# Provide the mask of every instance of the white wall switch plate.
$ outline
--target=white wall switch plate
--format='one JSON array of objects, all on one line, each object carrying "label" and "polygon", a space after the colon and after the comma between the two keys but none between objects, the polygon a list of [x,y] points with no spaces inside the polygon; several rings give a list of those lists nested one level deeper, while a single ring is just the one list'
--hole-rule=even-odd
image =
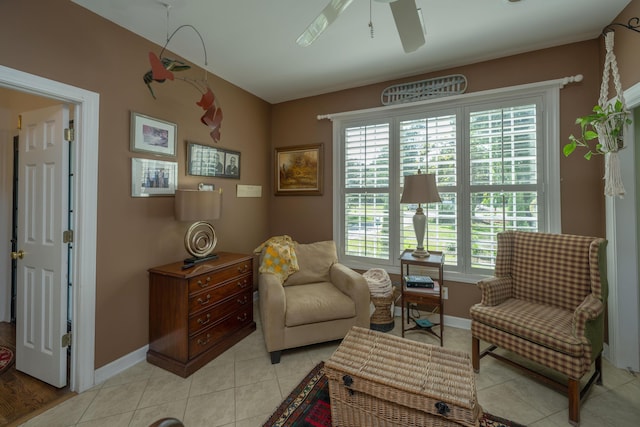
[{"label": "white wall switch plate", "polygon": [[237,184],[237,197],[262,197],[262,186],[258,185],[241,185]]},{"label": "white wall switch plate", "polygon": [[445,300],[449,299],[448,298],[448,287],[443,287],[442,290],[442,298]]}]

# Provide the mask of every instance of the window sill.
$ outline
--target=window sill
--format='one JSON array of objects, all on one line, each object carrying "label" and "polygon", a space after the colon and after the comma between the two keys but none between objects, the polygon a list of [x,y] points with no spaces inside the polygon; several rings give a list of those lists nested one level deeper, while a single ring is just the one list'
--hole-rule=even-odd
[{"label": "window sill", "polygon": [[[450,281],[462,283],[475,284],[481,280],[492,276],[492,272],[484,275],[479,273],[468,274],[447,270],[446,264],[444,273],[446,281]],[[366,271],[373,268],[382,268],[389,274],[400,275],[400,265],[388,265],[368,264],[360,262],[344,260],[346,261],[338,261],[354,270]]]}]

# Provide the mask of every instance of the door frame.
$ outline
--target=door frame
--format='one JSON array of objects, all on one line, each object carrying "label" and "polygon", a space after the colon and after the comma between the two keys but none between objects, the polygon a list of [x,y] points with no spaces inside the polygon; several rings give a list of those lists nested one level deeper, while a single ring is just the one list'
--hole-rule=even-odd
[{"label": "door frame", "polygon": [[[620,157],[621,172],[627,193],[624,198],[606,197],[606,235],[609,242],[607,248],[607,261],[609,281],[608,316],[609,328],[607,357],[614,366],[623,369],[629,368],[634,371],[640,371],[640,292],[638,285],[640,278],[640,269],[637,262],[640,257],[639,239],[640,231],[637,217],[640,191],[637,177],[636,162],[640,155],[635,142],[640,138],[637,130],[640,126],[632,113],[633,124],[625,129],[624,138],[625,152]],[[627,108],[632,111],[640,107],[640,82],[623,91]]]},{"label": "door frame", "polygon": [[74,104],[75,137],[75,142],[71,145],[74,152],[72,169],[75,173],[76,180],[72,195],[76,208],[72,227],[74,231],[74,248],[71,261],[72,293],[73,344],[71,348],[71,360],[70,389],[79,393],[94,386],[95,358],[95,306],[96,284],[98,159],[99,125],[99,94],[86,90],[0,65],[0,86],[15,90]]}]

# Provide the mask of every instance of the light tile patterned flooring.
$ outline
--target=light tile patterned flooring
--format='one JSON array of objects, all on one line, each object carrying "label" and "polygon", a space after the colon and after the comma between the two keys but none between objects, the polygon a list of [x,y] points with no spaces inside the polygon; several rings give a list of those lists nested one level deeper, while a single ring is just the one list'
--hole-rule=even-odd
[{"label": "light tile patterned flooring", "polygon": [[[257,331],[253,333],[185,380],[143,361],[103,383],[72,398],[28,421],[24,426],[147,426],[164,417],[174,417],[182,420],[187,427],[248,427],[261,426],[280,403],[316,364],[329,358],[340,342],[315,345],[283,352],[281,363],[273,366],[265,349],[259,317],[256,311]],[[485,411],[533,427],[568,426],[568,403],[565,396],[533,380],[514,369],[492,358],[481,359],[481,368],[477,378],[478,400]],[[638,426],[640,418],[640,377],[613,367],[604,360],[604,386],[593,386],[581,410],[581,427],[617,426]],[[470,352],[471,342],[470,331],[445,326],[444,346]],[[435,337],[419,332],[409,332],[407,338],[437,344]],[[400,319],[396,318],[393,334],[400,335]]]}]

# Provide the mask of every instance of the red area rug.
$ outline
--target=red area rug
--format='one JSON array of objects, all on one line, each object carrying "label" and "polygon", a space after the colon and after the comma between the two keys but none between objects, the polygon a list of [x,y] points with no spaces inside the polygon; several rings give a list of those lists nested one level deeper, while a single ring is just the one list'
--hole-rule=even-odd
[{"label": "red area rug", "polygon": [[[328,382],[327,378],[324,374],[324,363],[319,363],[279,406],[263,427],[331,427],[331,415]],[[517,423],[494,416],[485,412],[480,421],[480,427],[525,427]]]},{"label": "red area rug", "polygon": [[13,364],[15,356],[13,350],[8,347],[0,345],[0,375],[6,370]]}]

